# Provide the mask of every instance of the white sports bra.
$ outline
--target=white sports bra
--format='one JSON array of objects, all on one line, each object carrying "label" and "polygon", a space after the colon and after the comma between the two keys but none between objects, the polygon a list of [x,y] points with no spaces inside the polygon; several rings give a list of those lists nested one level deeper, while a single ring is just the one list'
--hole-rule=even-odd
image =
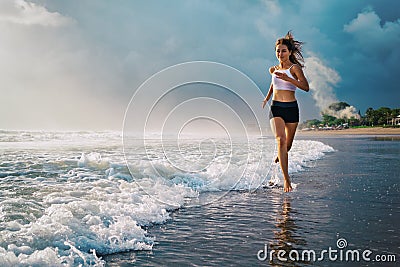
[{"label": "white sports bra", "polygon": [[278,78],[274,73],[276,72],[285,73],[289,76],[287,77],[293,78],[294,80],[294,78],[290,71],[291,68],[292,67],[296,64],[294,64],[289,68],[285,70],[275,70],[275,72],[273,73],[272,74],[272,79],[273,89],[276,90],[282,90],[295,91],[297,87],[291,83],[284,80]]}]

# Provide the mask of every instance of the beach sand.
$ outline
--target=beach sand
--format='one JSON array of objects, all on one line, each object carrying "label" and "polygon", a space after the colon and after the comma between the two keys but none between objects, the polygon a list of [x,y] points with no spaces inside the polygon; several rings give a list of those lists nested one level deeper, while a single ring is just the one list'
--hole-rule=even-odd
[{"label": "beach sand", "polygon": [[296,135],[301,136],[330,136],[351,135],[396,135],[400,136],[400,128],[390,128],[378,127],[375,127],[371,128],[354,128],[339,130],[315,130],[305,131],[301,130],[297,131]]}]

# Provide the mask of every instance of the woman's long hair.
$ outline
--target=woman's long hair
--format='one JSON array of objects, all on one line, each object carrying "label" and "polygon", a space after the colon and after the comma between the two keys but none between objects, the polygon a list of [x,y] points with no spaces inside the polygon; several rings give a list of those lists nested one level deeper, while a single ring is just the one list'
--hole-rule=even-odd
[{"label": "woman's long hair", "polygon": [[292,53],[289,57],[289,59],[292,63],[297,64],[302,67],[304,67],[304,60],[303,56],[301,52],[302,46],[304,43],[300,41],[295,40],[291,32],[292,31],[289,31],[284,38],[281,38],[276,41],[276,43],[275,47],[280,44],[285,45],[287,46],[288,50],[292,52]]}]

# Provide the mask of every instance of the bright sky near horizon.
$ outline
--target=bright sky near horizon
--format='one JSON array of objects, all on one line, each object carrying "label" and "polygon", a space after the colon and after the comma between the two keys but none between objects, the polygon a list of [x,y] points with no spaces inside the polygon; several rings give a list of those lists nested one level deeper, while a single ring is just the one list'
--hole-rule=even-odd
[{"label": "bright sky near horizon", "polygon": [[135,90],[150,76],[167,67],[184,62],[197,60],[214,61],[229,65],[248,75],[265,94],[270,82],[268,67],[277,64],[274,49],[275,40],[292,30],[295,38],[305,42],[304,53],[306,60],[305,74],[311,79],[311,93],[298,92],[297,96],[301,104],[301,120],[318,118],[321,109],[332,101],[345,101],[364,114],[367,107],[378,108],[382,106],[400,108],[399,76],[400,48],[400,0],[337,0],[233,1],[213,0],[164,1],[50,0],[1,0],[0,5],[0,80],[1,84],[0,129],[73,130],[121,130],[125,110]]}]

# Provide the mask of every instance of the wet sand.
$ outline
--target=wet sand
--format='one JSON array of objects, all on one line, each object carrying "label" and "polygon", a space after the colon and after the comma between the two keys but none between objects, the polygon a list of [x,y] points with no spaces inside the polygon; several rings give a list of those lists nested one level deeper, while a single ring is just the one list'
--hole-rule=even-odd
[{"label": "wet sand", "polygon": [[[260,251],[285,250],[286,254],[293,250],[299,251],[310,250],[315,251],[320,259],[322,251],[332,247],[336,252],[340,248],[344,255],[349,251],[372,251],[370,258],[374,261],[376,256],[394,255],[396,262],[399,260],[400,231],[396,224],[400,217],[400,189],[398,185],[398,174],[400,141],[389,142],[377,140],[372,136],[338,136],[321,135],[316,138],[333,147],[336,151],[326,155],[323,159],[310,163],[309,167],[292,175],[292,181],[298,184],[298,188],[292,193],[284,194],[281,189],[262,189],[252,192],[244,192],[232,191],[219,201],[205,206],[179,209],[172,214],[172,219],[165,224],[148,227],[149,235],[157,238],[152,251],[134,251],[104,256],[108,267],[119,266],[350,266],[375,266],[374,262],[340,259],[331,259],[326,256],[321,261],[311,260],[281,261],[275,254],[264,260],[257,257]],[[379,266],[394,266],[395,262],[380,262]],[[339,241],[344,241],[347,245],[339,247]],[[222,192],[209,192],[210,197]]]}]

